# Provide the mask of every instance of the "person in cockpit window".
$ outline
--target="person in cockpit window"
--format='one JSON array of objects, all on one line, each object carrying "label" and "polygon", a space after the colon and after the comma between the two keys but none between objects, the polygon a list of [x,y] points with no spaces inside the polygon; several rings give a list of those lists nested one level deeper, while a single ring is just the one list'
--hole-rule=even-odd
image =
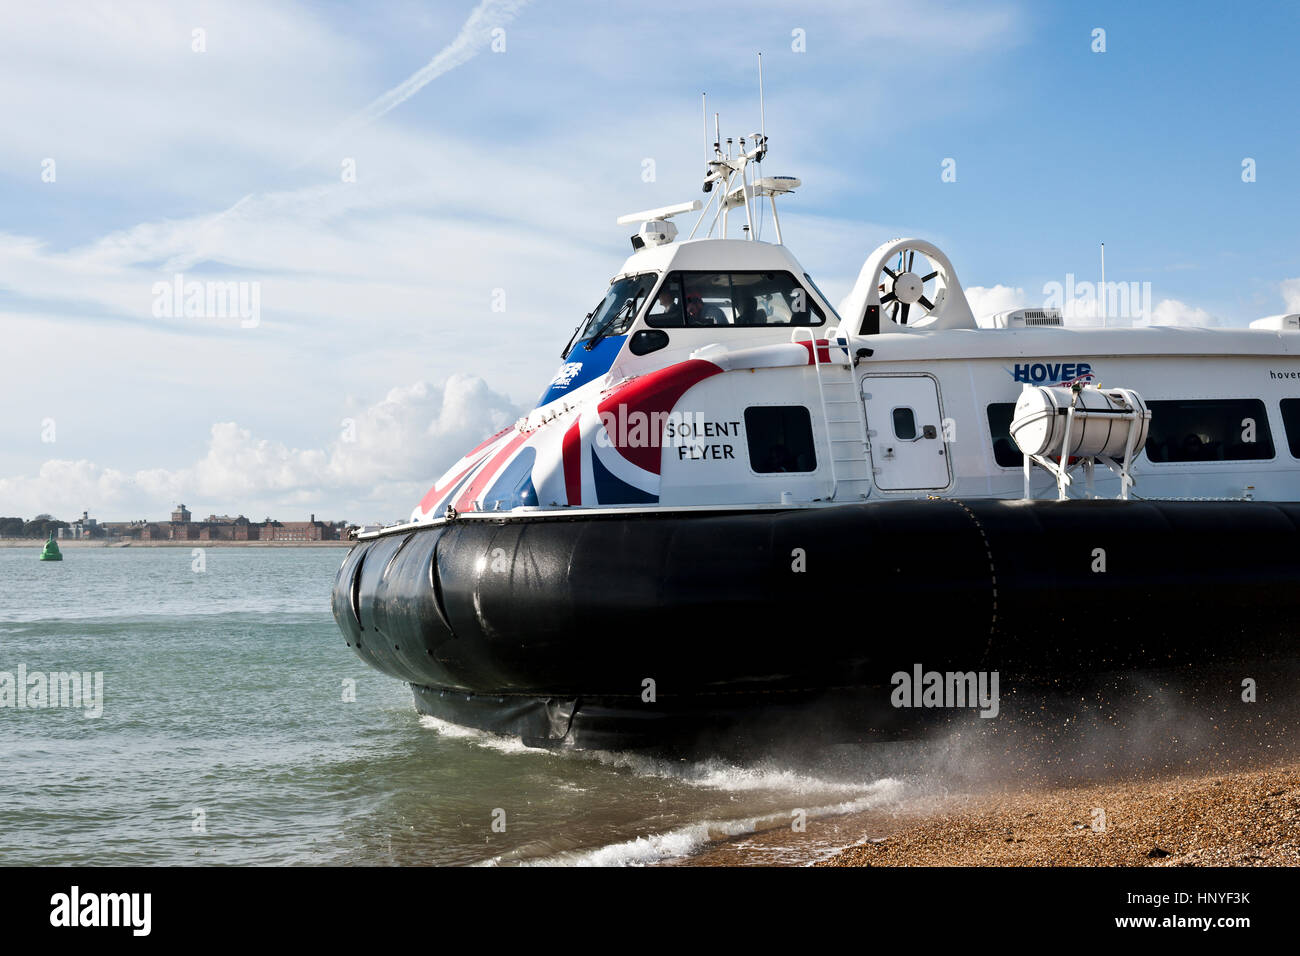
[{"label": "person in cockpit window", "polygon": [[736,324],[750,326],[767,324],[767,312],[760,306],[757,296],[750,296],[744,300],[736,320]]},{"label": "person in cockpit window", "polygon": [[688,292],[685,298],[685,320],[687,326],[704,326],[713,324],[707,320],[701,293],[696,292]]},{"label": "person in cockpit window", "polygon": [[656,304],[652,307],[651,314],[656,315],[672,314],[678,307],[677,297],[673,291],[666,285],[660,291],[657,298]]}]

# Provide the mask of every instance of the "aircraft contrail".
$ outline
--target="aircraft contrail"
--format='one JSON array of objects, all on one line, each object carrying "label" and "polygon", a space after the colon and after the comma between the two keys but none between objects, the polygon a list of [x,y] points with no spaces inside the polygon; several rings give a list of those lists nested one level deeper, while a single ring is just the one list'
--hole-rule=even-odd
[{"label": "aircraft contrail", "polygon": [[424,66],[401,83],[381,95],[334,130],[299,166],[305,164],[332,144],[380,118],[414,95],[431,81],[470,60],[492,39],[492,30],[510,22],[530,0],[482,0],[471,13],[456,37]]}]

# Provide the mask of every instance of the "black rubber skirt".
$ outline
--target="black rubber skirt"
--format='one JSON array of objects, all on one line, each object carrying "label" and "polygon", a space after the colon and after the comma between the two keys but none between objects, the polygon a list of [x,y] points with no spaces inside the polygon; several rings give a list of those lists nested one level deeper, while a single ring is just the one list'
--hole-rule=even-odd
[{"label": "black rubber skirt", "polygon": [[1146,669],[1170,671],[1295,660],[1300,626],[1300,503],[1216,502],[1025,501],[929,499],[762,512],[620,514],[460,520],[360,542],[347,556],[334,583],[333,612],[349,646],[369,665],[412,684],[421,712],[542,743],[586,736],[593,746],[647,742],[745,714],[771,717],[811,699],[866,702],[854,720],[887,729],[901,717],[888,695],[899,672],[999,672],[1002,689],[1028,682],[1070,683],[1088,675]]}]

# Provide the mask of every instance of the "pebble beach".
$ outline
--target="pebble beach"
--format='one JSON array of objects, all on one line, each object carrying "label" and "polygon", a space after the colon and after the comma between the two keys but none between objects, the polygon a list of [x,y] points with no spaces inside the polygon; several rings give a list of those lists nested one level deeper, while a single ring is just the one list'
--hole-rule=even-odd
[{"label": "pebble beach", "polygon": [[898,815],[896,832],[847,848],[817,865],[837,866],[1300,866],[1300,761],[1266,769],[1224,774],[1200,774],[1163,779],[1123,781],[1089,786],[953,797],[927,809]]}]

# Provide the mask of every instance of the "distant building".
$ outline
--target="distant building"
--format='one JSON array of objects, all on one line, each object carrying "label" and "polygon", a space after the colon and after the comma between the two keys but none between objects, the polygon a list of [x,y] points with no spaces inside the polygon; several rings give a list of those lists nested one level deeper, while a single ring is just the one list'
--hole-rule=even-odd
[{"label": "distant building", "polygon": [[238,541],[259,540],[258,527],[253,524],[242,514],[235,517],[210,515],[205,521],[199,523],[200,531],[198,540],[227,540]]},{"label": "distant building", "polygon": [[261,541],[313,541],[338,540],[338,530],[334,525],[321,521],[317,521],[313,513],[307,522],[281,522],[268,519],[258,528]]},{"label": "distant building", "polygon": [[166,522],[150,522],[143,520],[98,524],[86,514],[68,530],[68,537],[76,528],[80,537],[85,529],[93,529],[94,534],[150,541],[165,540],[210,542],[229,541],[305,542],[343,540],[346,536],[348,523],[318,521],[313,513],[308,521],[283,522],[268,518],[256,524],[242,514],[235,516],[210,514],[206,519],[195,521],[187,508],[181,503],[171,514],[171,520]]},{"label": "distant building", "polygon": [[87,511],[83,511],[80,518],[72,522],[66,527],[58,528],[57,534],[60,539],[80,539],[98,536],[100,532],[97,520],[90,518]]},{"label": "distant building", "polygon": [[141,519],[127,522],[102,522],[98,526],[107,537],[114,538],[141,538],[144,530],[149,523]]}]

